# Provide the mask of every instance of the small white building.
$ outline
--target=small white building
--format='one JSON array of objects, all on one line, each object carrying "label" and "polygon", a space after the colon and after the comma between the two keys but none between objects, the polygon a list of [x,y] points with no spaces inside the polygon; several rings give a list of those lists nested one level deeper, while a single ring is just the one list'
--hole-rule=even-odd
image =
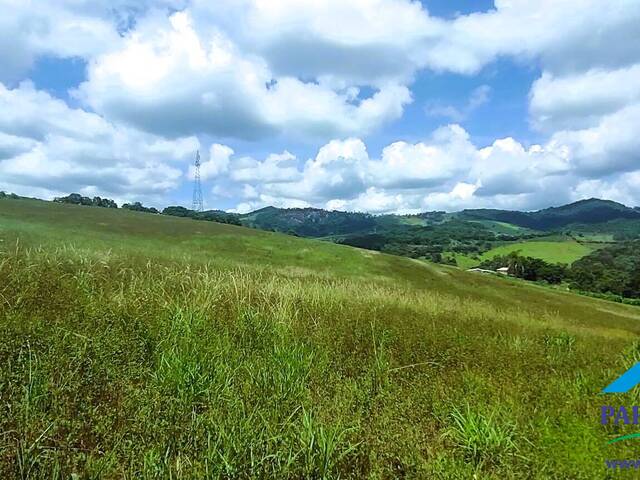
[{"label": "small white building", "polygon": [[496,270],[496,271],[501,274],[506,275],[510,274],[509,273],[509,267],[501,267]]}]

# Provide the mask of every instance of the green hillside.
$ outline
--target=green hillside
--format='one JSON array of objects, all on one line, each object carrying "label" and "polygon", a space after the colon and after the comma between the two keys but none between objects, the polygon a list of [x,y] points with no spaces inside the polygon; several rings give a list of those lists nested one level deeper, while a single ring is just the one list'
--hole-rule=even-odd
[{"label": "green hillside", "polygon": [[23,200],[0,200],[0,478],[492,478],[605,478],[604,458],[636,458],[634,440],[607,445],[608,438],[635,431],[630,427],[607,428],[598,425],[601,404],[635,404],[637,392],[603,400],[600,390],[637,360],[640,350],[640,309],[522,283],[330,243],[215,223],[136,212]]},{"label": "green hillside", "polygon": [[484,209],[474,209],[451,213],[435,211],[408,215],[375,215],[353,212],[328,211],[315,208],[283,208],[267,207],[238,217],[236,222],[252,227],[334,242],[381,252],[447,264],[455,262],[462,268],[468,268],[493,257],[520,250],[521,255],[537,258],[553,263],[571,263],[607,243],[630,241],[638,237],[640,230],[640,211],[612,201],[592,198],[557,207],[530,212]]},{"label": "green hillside", "polygon": [[565,227],[574,224],[598,224],[618,220],[640,220],[640,212],[635,209],[613,201],[591,198],[561,206],[548,208],[533,212],[526,212],[490,209],[472,209],[464,210],[455,214],[459,218],[467,220],[489,220],[507,223],[538,230],[551,230]]},{"label": "green hillside", "polygon": [[561,263],[570,264],[592,252],[593,248],[578,242],[570,240],[564,240],[562,241],[532,241],[512,243],[496,247],[484,253],[479,257],[483,260],[493,258],[493,257],[506,255],[512,252],[519,252],[519,255],[542,259],[550,263]]},{"label": "green hillside", "polygon": [[474,222],[479,223],[487,227],[492,231],[498,234],[516,235],[521,234],[529,233],[533,233],[535,231],[529,229],[512,224],[503,222],[488,220],[471,220]]}]

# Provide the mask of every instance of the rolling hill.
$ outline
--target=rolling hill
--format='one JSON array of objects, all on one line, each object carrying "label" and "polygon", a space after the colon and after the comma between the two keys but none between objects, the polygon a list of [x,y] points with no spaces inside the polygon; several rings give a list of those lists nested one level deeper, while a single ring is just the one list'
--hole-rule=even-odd
[{"label": "rolling hill", "polygon": [[294,233],[302,236],[319,237],[352,233],[370,233],[377,229],[393,226],[406,225],[437,225],[453,218],[470,221],[487,221],[486,225],[496,228],[522,227],[527,229],[545,231],[554,230],[573,225],[598,224],[620,220],[633,220],[640,221],[640,210],[612,201],[592,198],[557,207],[531,212],[489,209],[469,209],[449,214],[442,212],[429,212],[413,215],[387,215],[375,216],[368,214],[352,212],[329,211],[313,208],[295,208],[287,209],[268,207],[239,216],[243,225]]},{"label": "rolling hill", "polygon": [[457,216],[467,219],[477,219],[498,221],[538,230],[549,230],[561,228],[574,224],[596,224],[621,219],[640,220],[640,214],[638,210],[613,201],[591,198],[562,206],[549,208],[533,212],[524,212],[501,210],[482,209],[461,211]]},{"label": "rolling hill", "polygon": [[[600,390],[637,359],[640,309],[529,285],[512,279],[476,275],[453,268],[329,243],[217,223],[138,212],[0,198],[0,433],[0,477],[41,478],[413,478],[602,478],[604,458],[635,458],[634,442],[605,443],[613,434],[628,433],[626,429],[599,426]],[[615,399],[623,403],[636,397],[631,394]]]},{"label": "rolling hill", "polygon": [[[310,238],[315,238],[398,255],[466,266],[474,265],[494,249],[511,250],[517,249],[531,251],[534,256],[548,262],[557,262],[558,255],[549,254],[553,249],[528,248],[525,242],[562,242],[557,250],[567,250],[571,244],[579,243],[583,246],[573,251],[587,253],[603,244],[640,238],[640,210],[607,200],[590,199],[533,212],[481,209],[449,213],[437,211],[406,215],[374,215],[356,212],[329,211],[316,208],[285,208],[267,207],[245,214],[230,213],[217,210],[197,212],[178,206],[165,207],[162,214],[244,226]],[[117,207],[112,200],[97,197],[92,199],[75,193],[55,200],[60,203]],[[156,209],[135,203],[122,206],[126,209],[150,213],[159,213]],[[567,257],[571,262],[576,259],[573,254]]]},{"label": "rolling hill", "polygon": [[587,199],[562,206],[531,212],[485,209],[466,210],[452,213],[428,212],[412,215],[374,215],[352,212],[329,211],[311,208],[284,209],[269,207],[239,216],[239,222],[247,226],[312,238],[319,238],[353,246],[416,258],[453,263],[466,268],[477,264],[483,259],[513,251],[552,263],[570,263],[588,254],[600,245],[620,240],[630,240],[640,237],[640,211],[612,201],[596,199]]}]

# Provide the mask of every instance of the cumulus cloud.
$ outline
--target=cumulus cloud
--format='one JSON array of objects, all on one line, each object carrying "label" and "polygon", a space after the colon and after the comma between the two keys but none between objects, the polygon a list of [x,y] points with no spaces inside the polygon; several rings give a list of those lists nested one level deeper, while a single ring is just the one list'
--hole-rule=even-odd
[{"label": "cumulus cloud", "polygon": [[120,49],[96,58],[89,66],[88,80],[80,86],[77,94],[85,103],[106,116],[164,136],[204,133],[225,137],[256,139],[280,133],[318,137],[369,132],[386,122],[400,117],[404,106],[412,100],[407,86],[387,82],[368,98],[359,99],[355,89],[336,89],[317,82],[306,82],[291,76],[276,77],[263,59],[245,54],[220,30],[213,27],[201,36],[194,27],[191,15],[184,10],[170,16],[158,15],[148,18],[126,37]]},{"label": "cumulus cloud", "polygon": [[[640,148],[640,141],[622,126],[634,121],[639,112],[629,111],[623,119],[617,113],[592,129],[559,132],[546,143],[527,146],[510,137],[499,139],[484,148],[474,145],[463,128],[456,124],[438,129],[425,141],[414,143],[396,142],[384,148],[378,157],[371,157],[365,144],[361,139],[334,140],[320,148],[315,157],[301,163],[290,154],[272,155],[261,161],[246,157],[230,160],[229,177],[220,180],[223,184],[238,183],[235,193],[242,199],[236,210],[241,211],[273,204],[289,207],[310,205],[336,210],[358,210],[379,213],[403,213],[437,209],[451,210],[474,207],[492,207],[516,209],[540,208],[579,199],[586,194],[624,200],[637,205],[640,197],[633,188],[640,180],[640,165],[635,154]],[[613,156],[619,157],[618,163],[610,161]],[[606,166],[607,171],[600,170],[598,175],[591,174]]]},{"label": "cumulus cloud", "polygon": [[640,20],[640,11],[637,0],[626,0],[603,8],[602,3],[596,0],[544,0],[533,2],[526,0],[496,0],[494,9],[487,12],[460,16],[446,25],[445,30],[436,43],[426,51],[426,65],[432,68],[463,73],[474,73],[499,56],[513,56],[525,59],[539,59],[547,69],[556,73],[565,73],[597,67],[614,68],[636,62],[640,59],[640,32],[637,27]]},{"label": "cumulus cloud", "polygon": [[333,199],[328,201],[325,206],[328,210],[351,211],[361,211],[377,214],[392,212],[401,213],[413,213],[417,212],[413,203],[407,196],[399,193],[394,194],[374,187],[370,187],[354,198],[346,200],[342,199]]},{"label": "cumulus cloud", "polygon": [[592,127],[580,130],[566,130],[557,132],[553,135],[550,143],[556,145],[565,145],[571,152],[575,166],[582,175],[589,177],[631,171],[640,168],[640,137],[636,126],[640,124],[640,103],[634,103],[600,119],[599,123]]},{"label": "cumulus cloud", "polygon": [[612,114],[632,104],[640,104],[640,63],[614,70],[592,69],[585,72],[563,76],[555,76],[547,71],[532,85],[530,109],[534,125],[541,130],[553,132],[557,130],[586,128],[596,126],[607,115]]},{"label": "cumulus cloud", "polygon": [[177,8],[184,7],[185,0],[59,0],[52,2],[25,0],[0,0],[0,7],[5,14],[0,17],[0,65],[0,82],[9,83],[16,82],[24,77],[39,56],[47,55],[63,58],[79,57],[89,59],[98,54],[103,53],[119,42],[119,33],[134,25],[134,17],[147,13],[150,9]]},{"label": "cumulus cloud", "polygon": [[[405,142],[396,142],[384,148],[380,158],[371,158],[363,141],[357,138],[350,138],[343,140],[333,140],[320,148],[315,158],[307,160],[299,170],[295,165],[294,156],[287,155],[287,165],[271,156],[263,161],[244,159],[232,164],[231,180],[253,183],[253,187],[272,197],[302,200],[322,205],[329,201],[331,209],[342,205],[377,205],[376,210],[393,204],[383,199],[388,197],[397,200],[393,195],[389,196],[386,192],[397,190],[404,191],[426,189],[447,183],[467,172],[476,153],[475,147],[470,143],[468,133],[457,124],[436,130],[428,141],[412,144]],[[352,200],[361,194],[360,203],[346,203],[345,200]],[[247,175],[246,169],[250,169],[253,175]]]},{"label": "cumulus cloud", "polygon": [[[327,0],[322,2],[281,0],[271,2],[222,0],[214,6],[203,0],[193,0],[182,10],[167,17],[166,12],[154,12],[145,16],[108,52],[91,60],[88,79],[77,93],[92,109],[109,117],[166,136],[206,133],[221,137],[256,139],[282,134],[322,139],[367,134],[401,116],[412,95],[408,88],[418,70],[426,69],[472,74],[502,55],[538,62],[545,72],[532,88],[532,121],[541,129],[581,129],[598,120],[599,113],[635,94],[631,81],[638,75],[633,65],[640,60],[639,3],[629,0],[603,10],[596,0],[572,0],[533,2],[522,0],[497,0],[492,10],[446,20],[432,17],[420,3],[406,0],[377,0],[346,2]],[[480,86],[462,106],[429,104],[427,112],[459,122],[488,100],[489,86]],[[622,85],[627,85],[619,94],[604,93],[605,85]],[[594,89],[604,92],[589,105],[588,95]],[[366,97],[361,94],[363,85],[375,91]],[[578,86],[569,96],[565,94],[569,85]]]},{"label": "cumulus cloud", "polygon": [[[223,173],[228,171],[231,156],[234,154],[234,150],[227,146],[219,144],[214,144],[210,146],[208,158],[205,161],[201,162],[200,174],[202,180],[205,180],[217,177]],[[189,170],[189,178],[193,179],[195,175],[195,165],[190,165]]]},{"label": "cumulus cloud", "polygon": [[[262,162],[253,159],[249,157],[245,157],[235,162],[231,177],[235,182],[258,182],[273,183],[292,182],[297,180],[300,175],[296,166],[296,157],[287,151],[280,154],[271,154]],[[251,188],[249,194],[245,194],[245,198],[250,198],[255,195],[251,194],[255,189]],[[247,184],[246,187],[251,187]]]},{"label": "cumulus cloud", "polygon": [[[626,0],[605,6],[595,0],[496,0],[494,9],[447,20],[431,16],[421,2],[406,0],[271,0],[160,0],[61,0],[57,3],[1,0],[0,5],[13,14],[1,17],[0,62],[0,142],[0,187],[45,192],[75,190],[158,198],[192,176],[192,169],[185,175],[173,160],[190,158],[200,142],[193,135],[203,134],[211,148],[203,149],[202,178],[214,183],[213,194],[238,200],[238,211],[270,204],[281,206],[321,206],[382,212],[482,206],[530,208],[592,194],[638,202],[640,100],[640,0]],[[420,70],[472,75],[500,57],[533,65],[541,74],[531,87],[529,109],[531,124],[546,140],[534,146],[521,139],[503,138],[477,146],[459,124],[489,100],[490,87],[484,84],[458,103],[427,104],[427,113],[455,122],[416,142],[396,141],[371,155],[364,143],[368,136],[401,116],[412,99],[411,86]],[[87,61],[87,78],[73,93],[84,109],[75,109],[26,83],[16,86],[39,56],[80,57]],[[236,153],[227,143],[266,138],[279,140],[278,153],[255,158]],[[314,158],[300,159],[284,148],[290,140],[323,143]]]},{"label": "cumulus cloud", "polygon": [[369,175],[375,186],[387,188],[426,188],[436,185],[445,184],[453,178],[462,174],[468,169],[474,157],[475,148],[469,141],[469,135],[463,128],[457,125],[452,125],[436,130],[429,141],[412,144],[405,142],[396,142],[384,148],[380,159],[370,164],[371,169]]},{"label": "cumulus cloud", "polygon": [[443,32],[444,22],[429,16],[419,2],[390,0],[359,0],[348,2],[337,0],[316,1],[312,0],[276,0],[269,2],[250,0],[236,5],[244,11],[244,28],[238,29],[235,35],[239,42],[264,57],[278,75],[319,78],[341,82],[382,86],[390,81],[409,80],[422,63],[423,49]]},{"label": "cumulus cloud", "polygon": [[131,198],[155,201],[179,185],[182,175],[178,162],[189,159],[200,144],[195,137],[180,138],[172,141],[109,123],[99,116],[79,109],[71,109],[65,103],[37,90],[29,83],[24,83],[12,90],[0,84],[0,189],[26,193],[36,188],[40,195],[49,198],[57,194],[73,191],[89,194],[99,194],[126,200]]}]

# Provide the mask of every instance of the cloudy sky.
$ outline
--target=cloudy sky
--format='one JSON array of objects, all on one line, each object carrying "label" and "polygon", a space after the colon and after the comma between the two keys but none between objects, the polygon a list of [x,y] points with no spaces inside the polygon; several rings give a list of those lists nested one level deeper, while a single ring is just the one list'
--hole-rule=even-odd
[{"label": "cloudy sky", "polygon": [[486,207],[534,209],[594,196],[640,206],[640,0],[474,0],[154,0],[0,0],[0,145],[0,190],[44,198],[75,192],[160,206],[191,203],[194,151],[201,150],[205,208],[246,211],[266,206],[308,206],[379,213]]}]

